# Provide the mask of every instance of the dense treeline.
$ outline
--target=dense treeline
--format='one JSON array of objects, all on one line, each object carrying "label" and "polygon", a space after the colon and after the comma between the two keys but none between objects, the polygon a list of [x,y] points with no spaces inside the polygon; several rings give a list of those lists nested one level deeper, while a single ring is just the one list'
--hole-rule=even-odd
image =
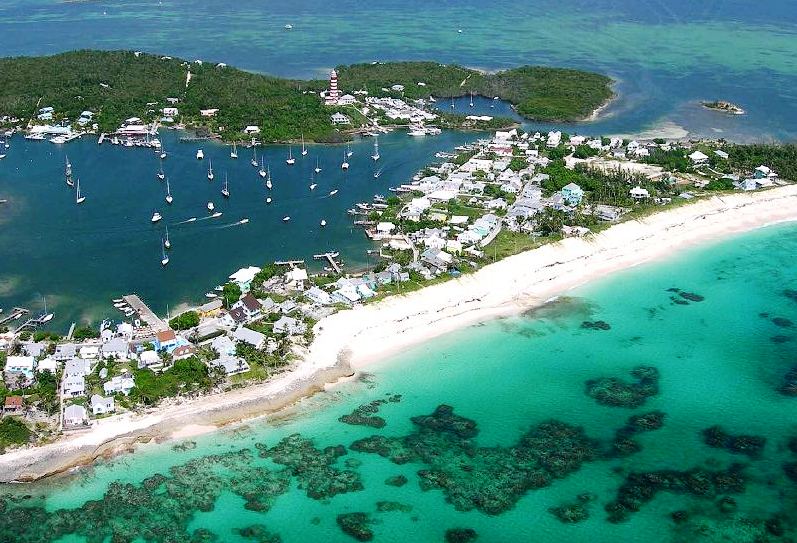
[{"label": "dense treeline", "polygon": [[726,145],[722,148],[729,154],[728,161],[731,168],[735,171],[752,172],[757,166],[764,165],[770,167],[783,179],[797,181],[797,144],[779,144]]},{"label": "dense treeline", "polygon": [[521,115],[530,119],[542,121],[573,121],[585,118],[614,95],[611,89],[612,80],[604,75],[569,69],[529,66],[488,74],[454,65],[443,65],[431,62],[398,62],[394,63],[359,64],[339,68],[340,86],[348,91],[366,89],[372,94],[396,84],[404,85],[403,96],[410,98],[427,98],[431,95],[440,98],[464,96],[471,92],[488,97],[496,96],[513,104]]}]

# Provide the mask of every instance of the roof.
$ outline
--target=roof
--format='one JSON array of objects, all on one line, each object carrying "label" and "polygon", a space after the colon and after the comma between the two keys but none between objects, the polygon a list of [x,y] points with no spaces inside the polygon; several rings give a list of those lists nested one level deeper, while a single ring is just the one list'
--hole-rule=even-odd
[{"label": "roof", "polygon": [[159,343],[163,343],[172,341],[176,340],[176,335],[174,331],[170,329],[167,330],[159,331],[156,336]]},{"label": "roof", "polygon": [[260,303],[251,293],[247,293],[240,301],[249,311],[257,311],[263,307]]},{"label": "roof", "polygon": [[69,405],[64,411],[64,417],[67,419],[86,419],[86,411],[84,407],[80,405]]},{"label": "roof", "polygon": [[581,187],[580,186],[572,182],[564,186],[562,190],[572,191],[576,190],[577,191],[582,191]]},{"label": "roof", "polygon": [[265,341],[266,337],[264,334],[244,327],[239,327],[232,334],[235,339],[252,345],[257,347]]},{"label": "roof", "polygon": [[5,400],[5,408],[15,408],[22,407],[23,403],[23,400],[21,396],[7,396]]},{"label": "roof", "polygon": [[238,307],[229,311],[230,316],[232,317],[234,321],[238,322],[242,322],[246,320],[246,316],[242,307]]},{"label": "roof", "polygon": [[172,357],[179,357],[187,355],[192,354],[197,350],[193,345],[187,344],[188,345],[183,345],[176,347],[172,353]]}]

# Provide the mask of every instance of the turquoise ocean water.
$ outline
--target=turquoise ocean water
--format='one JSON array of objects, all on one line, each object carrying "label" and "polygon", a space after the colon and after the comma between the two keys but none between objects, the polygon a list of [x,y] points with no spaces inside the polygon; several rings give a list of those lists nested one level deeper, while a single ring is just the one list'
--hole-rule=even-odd
[{"label": "turquoise ocean water", "polygon": [[[640,266],[578,289],[559,301],[521,316],[492,321],[455,332],[374,365],[362,379],[310,398],[283,418],[226,429],[190,442],[153,445],[66,477],[2,490],[29,498],[9,500],[0,519],[0,540],[17,541],[107,541],[267,541],[276,533],[284,541],[353,541],[338,527],[337,515],[363,512],[375,541],[443,541],[447,528],[471,528],[486,542],[523,541],[779,541],[780,530],[794,537],[797,520],[797,482],[787,478],[784,466],[797,460],[787,440],[797,436],[797,399],[779,393],[787,373],[796,363],[797,274],[792,261],[797,248],[797,225],[778,225],[670,256],[669,260]],[[642,365],[657,370],[657,387],[623,389],[642,404],[625,408],[601,404],[587,393],[587,381],[613,377],[628,385],[636,382],[629,372]],[[762,449],[746,448],[748,454],[707,446],[700,432],[718,424],[729,437],[745,435],[766,439]],[[616,433],[631,416],[655,413],[664,424],[658,429],[624,435],[637,443],[616,455]],[[634,511],[619,522],[609,522],[605,507],[618,499],[618,490],[628,481],[647,482],[635,487]],[[384,427],[344,424],[337,419],[374,400]],[[577,502],[581,495],[588,517],[576,523],[561,523],[548,509]],[[445,403],[455,413],[423,418]],[[609,323],[608,329],[585,329],[584,321]],[[399,474],[408,480],[402,487],[384,483]],[[363,450],[372,447],[393,459]],[[639,498],[654,488],[651,500]],[[640,480],[634,473],[655,473]],[[680,510],[680,524],[670,515]]]}]

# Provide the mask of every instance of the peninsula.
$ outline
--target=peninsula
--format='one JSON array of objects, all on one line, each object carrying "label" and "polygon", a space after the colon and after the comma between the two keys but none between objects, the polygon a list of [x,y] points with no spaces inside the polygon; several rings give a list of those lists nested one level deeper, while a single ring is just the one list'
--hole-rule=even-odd
[{"label": "peninsula", "polygon": [[510,126],[515,122],[507,118],[446,113],[433,109],[434,97],[447,98],[471,94],[501,98],[511,103],[524,118],[543,121],[574,121],[584,118],[612,98],[611,78],[597,74],[568,69],[530,66],[489,74],[457,66],[423,62],[380,63],[339,67],[334,77],[341,90],[330,88],[331,80],[293,80],[248,72],[219,63],[188,60],[139,52],[82,50],[43,57],[0,58],[0,125],[21,128],[49,126],[82,132],[114,133],[126,126],[147,126],[152,134],[158,125],[191,128],[227,141],[257,140],[262,143],[296,141],[335,142],[348,140],[354,132],[379,128],[379,120],[406,126],[412,119],[378,118],[368,115],[367,97],[407,101],[409,106],[425,112],[427,123],[437,127],[491,130]]}]

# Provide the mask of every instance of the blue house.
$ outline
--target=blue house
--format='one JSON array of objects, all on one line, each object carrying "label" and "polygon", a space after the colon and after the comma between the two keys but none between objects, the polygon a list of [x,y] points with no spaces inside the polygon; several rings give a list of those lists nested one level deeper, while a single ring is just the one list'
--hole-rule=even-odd
[{"label": "blue house", "polygon": [[574,183],[570,183],[561,189],[561,193],[563,198],[567,203],[568,205],[573,206],[579,205],[584,195],[584,193],[580,186]]}]

